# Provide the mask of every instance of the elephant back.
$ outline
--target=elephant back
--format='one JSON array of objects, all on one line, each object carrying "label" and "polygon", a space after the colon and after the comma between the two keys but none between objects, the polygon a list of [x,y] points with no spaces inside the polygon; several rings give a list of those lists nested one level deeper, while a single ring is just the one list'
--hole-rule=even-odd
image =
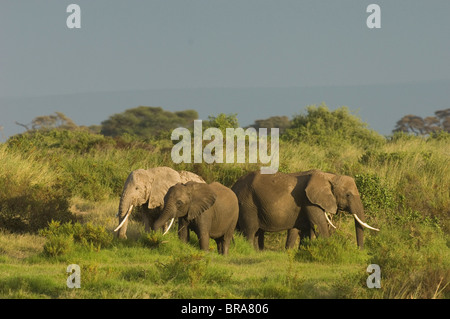
[{"label": "elephant back", "polygon": [[190,181],[201,183],[205,183],[204,179],[198,175],[194,173],[187,171],[182,170],[179,173],[181,181],[182,184],[186,183]]}]

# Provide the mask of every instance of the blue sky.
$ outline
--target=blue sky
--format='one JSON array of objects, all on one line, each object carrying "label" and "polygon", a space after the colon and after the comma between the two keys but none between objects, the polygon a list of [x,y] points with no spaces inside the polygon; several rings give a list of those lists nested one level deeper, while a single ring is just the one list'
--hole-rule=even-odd
[{"label": "blue sky", "polygon": [[[0,0],[0,123],[6,136],[22,130],[12,124],[16,120],[29,123],[34,116],[62,110],[79,124],[98,124],[112,114],[140,105],[160,106],[169,110],[200,108],[200,115],[236,112],[246,114],[244,122],[277,114],[290,116],[300,112],[306,105],[324,102],[332,108],[347,105],[352,109],[358,109],[371,126],[386,134],[388,128],[382,126],[383,117],[387,115],[391,130],[393,117],[410,113],[425,116],[449,106],[450,54],[450,0],[419,1],[415,0],[380,1],[342,0],[338,1],[264,0],[169,0],[163,1],[73,0],[69,1],[53,0],[28,1]],[[399,85],[416,85],[423,83],[427,89],[421,95],[431,94],[422,105],[411,103],[419,99],[409,97],[405,102],[400,94],[374,102],[384,91],[376,91],[380,87],[390,90]],[[81,6],[81,29],[68,29],[66,25],[66,8],[71,2]],[[366,8],[372,2],[381,6],[381,29],[368,29]],[[245,98],[227,98],[227,92],[246,89]],[[278,91],[277,101],[269,93],[290,88],[285,101]],[[339,98],[329,92],[337,87],[342,88]],[[301,99],[309,94],[308,88],[314,90],[314,98]],[[384,110],[397,108],[397,113],[390,116]],[[209,93],[212,97],[208,100],[200,99]],[[296,88],[305,94],[293,94]],[[122,98],[107,99],[108,95]],[[212,94],[222,88],[221,94]],[[82,105],[73,104],[77,99]],[[269,99],[272,104],[263,105]]]}]

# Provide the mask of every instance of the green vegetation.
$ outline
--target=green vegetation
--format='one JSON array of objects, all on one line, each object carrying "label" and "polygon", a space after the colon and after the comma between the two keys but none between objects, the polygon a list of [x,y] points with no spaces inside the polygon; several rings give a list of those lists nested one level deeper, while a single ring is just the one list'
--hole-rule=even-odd
[{"label": "green vegetation", "polygon": [[435,116],[430,116],[423,118],[412,114],[406,115],[396,123],[396,126],[393,132],[399,132],[408,133],[410,132],[416,135],[426,135],[433,134],[437,133],[441,131],[445,132],[450,133],[450,108],[442,110],[435,111]]},{"label": "green vegetation", "polygon": [[[117,225],[116,213],[120,194],[126,177],[131,170],[166,165],[178,170],[187,169],[202,176],[209,182],[216,180],[229,187],[246,172],[258,169],[258,164],[173,164],[170,155],[172,144],[166,133],[149,136],[128,132],[114,136],[105,136],[77,126],[61,114],[49,118],[41,117],[28,132],[12,137],[0,147],[0,298],[450,298],[450,280],[450,139],[446,132],[434,133],[425,137],[398,133],[386,139],[371,130],[345,107],[332,112],[323,105],[308,107],[306,113],[293,118],[288,126],[285,118],[274,118],[266,123],[283,122],[286,128],[280,139],[280,172],[295,172],[315,168],[355,177],[370,224],[381,229],[379,233],[365,230],[365,251],[356,249],[353,218],[344,213],[338,214],[333,222],[338,228],[330,238],[313,239],[290,251],[283,250],[286,232],[266,234],[266,251],[258,252],[237,233],[226,257],[217,254],[215,242],[211,241],[209,252],[199,251],[197,237],[192,233],[190,243],[181,243],[176,236],[176,225],[164,238],[159,232],[145,233],[142,224],[135,220],[130,221],[127,240],[117,240],[112,231]],[[66,267],[73,262],[81,266],[81,289],[68,289]],[[373,263],[381,266],[381,289],[366,288],[367,266]],[[238,126],[235,115],[219,114],[203,124],[221,128]],[[152,109],[155,114],[164,115],[164,111]],[[262,119],[254,125],[265,125]]]},{"label": "green vegetation", "polygon": [[102,123],[101,133],[106,136],[122,136],[126,134],[146,139],[152,139],[156,136],[162,137],[172,130],[178,127],[186,127],[191,126],[193,121],[198,118],[198,113],[193,110],[189,110],[171,113],[173,112],[164,111],[161,107],[147,107],[141,106],[136,108],[130,109],[120,114],[116,114],[112,116],[107,120]]}]

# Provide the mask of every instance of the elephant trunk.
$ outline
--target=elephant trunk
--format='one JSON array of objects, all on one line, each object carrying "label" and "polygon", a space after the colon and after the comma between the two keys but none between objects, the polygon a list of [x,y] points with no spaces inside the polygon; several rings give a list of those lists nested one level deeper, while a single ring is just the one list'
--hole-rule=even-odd
[{"label": "elephant trunk", "polygon": [[350,213],[354,216],[355,220],[355,227],[357,244],[360,249],[363,249],[364,245],[364,233],[365,215],[363,206],[361,200],[359,196],[351,196],[354,198],[350,198],[349,207],[350,205]]},{"label": "elephant trunk", "polygon": [[159,218],[155,221],[152,227],[153,230],[157,230],[163,227],[170,220],[171,220],[170,225],[165,230],[164,234],[166,234],[169,230],[173,223],[177,211],[175,205],[169,202],[165,205],[162,213]]},{"label": "elephant trunk", "polygon": [[129,215],[130,215],[134,205],[132,204],[132,200],[130,196],[127,195],[125,191],[124,192],[120,200],[119,209],[117,215],[119,219],[119,226],[113,231],[118,231],[118,237],[121,238],[126,238],[126,233]]}]

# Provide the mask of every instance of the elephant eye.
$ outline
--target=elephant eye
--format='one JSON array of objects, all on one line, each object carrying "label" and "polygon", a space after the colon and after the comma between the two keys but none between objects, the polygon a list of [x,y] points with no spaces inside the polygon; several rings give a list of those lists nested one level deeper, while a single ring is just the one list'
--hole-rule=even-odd
[{"label": "elephant eye", "polygon": [[181,200],[177,200],[176,204],[179,208],[183,203]]}]

